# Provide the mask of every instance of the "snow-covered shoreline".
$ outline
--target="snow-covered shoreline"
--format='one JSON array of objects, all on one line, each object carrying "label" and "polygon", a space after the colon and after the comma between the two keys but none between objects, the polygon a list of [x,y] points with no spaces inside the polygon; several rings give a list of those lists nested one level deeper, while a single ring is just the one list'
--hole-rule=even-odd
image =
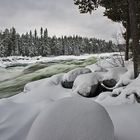
[{"label": "snow-covered shoreline", "polygon": [[[125,62],[125,67],[120,66],[118,61],[114,63],[109,56],[103,56],[108,58],[108,60],[103,60],[92,65],[86,66],[86,68],[75,69],[70,72],[66,73],[61,73],[48,78],[28,83],[24,88],[24,91],[14,96],[0,100],[0,137],[3,140],[46,140],[61,140],[65,139],[70,140],[83,140],[87,139],[92,140],[117,140],[139,140],[140,138],[139,132],[140,128],[140,106],[137,99],[140,95],[140,76],[136,79],[134,79],[133,74],[133,64],[131,61]],[[80,95],[87,96],[92,93],[93,95],[97,88],[98,82],[105,80],[113,80],[117,81],[111,91],[106,92],[102,92],[99,96],[90,98],[86,98]],[[65,80],[68,84],[72,82],[72,88],[64,88],[62,84]],[[92,92],[89,92],[91,89],[92,86]],[[108,84],[108,81],[105,82]]]}]

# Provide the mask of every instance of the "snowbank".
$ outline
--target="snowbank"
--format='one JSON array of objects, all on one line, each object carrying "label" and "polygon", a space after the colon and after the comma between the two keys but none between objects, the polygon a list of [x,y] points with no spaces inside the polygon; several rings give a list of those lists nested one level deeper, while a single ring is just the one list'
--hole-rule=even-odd
[{"label": "snowbank", "polygon": [[139,134],[140,126],[140,105],[138,104],[128,104],[126,105],[122,104],[124,105],[115,106],[111,106],[105,107],[110,116],[112,120],[114,125],[115,135],[115,139],[118,140],[139,140],[140,138],[140,132]]},{"label": "snowbank", "polygon": [[63,81],[66,81],[70,82],[74,81],[78,75],[89,73],[92,72],[87,68],[77,68],[73,70],[72,70],[65,74],[64,73]]},{"label": "snowbank", "polygon": [[91,72],[90,69],[86,68],[77,68],[73,70],[72,70],[65,74],[64,74],[62,82],[62,86],[66,88],[72,88],[73,87],[73,83],[77,76],[81,75],[82,74],[90,73]]},{"label": "snowbank", "polygon": [[53,104],[53,105],[46,109],[41,113],[33,124],[28,136],[27,140],[78,140],[114,140],[114,130],[112,122],[108,114],[103,107],[96,103],[90,100],[82,98],[67,98],[58,101]]},{"label": "snowbank", "polygon": [[97,73],[90,73],[88,74],[83,74],[78,76],[74,82],[73,88],[72,89],[74,94],[76,94],[76,93],[86,97],[90,97],[89,96],[93,97],[97,96],[96,90],[98,86],[98,84],[101,78]]},{"label": "snowbank", "polygon": [[129,104],[133,104],[139,102],[140,102],[140,76],[138,77],[125,87],[122,87],[114,89],[113,92],[106,93],[102,93],[97,97],[96,101],[102,104],[103,105],[114,105]]},{"label": "snowbank", "polygon": [[[107,57],[108,60],[105,62],[105,60],[101,61],[95,65],[87,66],[93,73],[84,74],[80,75],[74,79],[74,85],[73,89],[67,89],[62,87],[61,82],[63,81],[64,75],[63,73],[41,80],[29,83],[25,87],[23,92],[19,94],[9,98],[0,100],[0,139],[3,140],[72,140],[115,140],[113,139],[122,140],[139,140],[140,138],[139,132],[140,128],[140,105],[138,104],[140,101],[140,76],[136,79],[134,79],[133,72],[133,65],[131,61],[125,63],[125,68],[120,67],[117,63],[114,68],[112,64],[112,60]],[[106,78],[114,78],[117,82],[116,86],[111,89],[114,91],[109,91],[101,93],[97,98],[91,98],[87,99],[81,96],[75,96],[79,92],[86,96],[88,95],[91,90],[91,87]],[[52,71],[52,69],[56,69],[56,67],[52,67],[51,69],[45,69],[39,72],[43,72]],[[8,75],[4,78],[8,80]],[[43,58],[39,58],[37,61],[41,60]],[[27,77],[28,79],[30,75],[28,73]],[[16,73],[20,74],[20,70]],[[12,76],[16,78],[16,74]],[[108,64],[105,63],[110,60]],[[22,77],[18,80],[21,81]],[[120,68],[116,68],[117,65]],[[113,137],[115,132],[115,138]],[[2,71],[5,69],[0,69]],[[59,68],[63,66],[61,65]],[[36,72],[33,74],[37,74]]]},{"label": "snowbank", "polygon": [[31,83],[26,85],[24,90],[25,91],[21,93],[9,98],[12,101],[18,103],[36,103],[46,100],[56,101],[56,100],[67,97],[71,97],[71,93],[69,89],[65,89],[61,86],[61,82],[63,75],[64,74],[59,74],[57,75],[50,77],[52,78],[47,78],[43,80],[37,81]]}]

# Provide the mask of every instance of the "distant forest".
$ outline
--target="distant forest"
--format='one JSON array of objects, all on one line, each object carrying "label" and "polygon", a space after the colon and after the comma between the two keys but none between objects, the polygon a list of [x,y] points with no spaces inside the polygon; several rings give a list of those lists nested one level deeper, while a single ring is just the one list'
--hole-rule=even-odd
[{"label": "distant forest", "polygon": [[48,32],[47,28],[45,29],[41,28],[39,33],[38,35],[36,28],[32,34],[32,31],[31,31],[21,35],[17,33],[15,28],[14,27],[10,29],[5,29],[4,31],[0,31],[0,57],[15,56],[31,56],[29,57],[37,56],[41,56],[60,55],[78,55],[88,53],[88,54],[92,53],[111,52],[118,51],[118,47],[114,44],[113,45],[112,41],[107,42],[104,40],[102,40],[94,38],[88,38],[77,36],[69,36],[55,37],[57,36],[50,37],[48,36]]}]

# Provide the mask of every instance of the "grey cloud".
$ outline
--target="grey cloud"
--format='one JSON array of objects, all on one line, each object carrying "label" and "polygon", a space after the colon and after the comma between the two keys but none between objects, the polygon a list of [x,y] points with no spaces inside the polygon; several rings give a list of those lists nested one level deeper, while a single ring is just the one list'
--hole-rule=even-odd
[{"label": "grey cloud", "polygon": [[47,27],[50,35],[54,35],[54,34],[58,36],[65,35],[70,35],[77,34],[82,36],[95,37],[104,39],[108,40],[111,39],[113,34],[120,28],[119,25],[112,22],[105,17],[103,17],[103,8],[101,8],[93,14],[92,15],[86,14],[85,15],[79,14],[78,8],[73,4],[73,0],[20,0],[0,0],[0,29],[9,28],[13,26],[16,27],[17,31],[21,33],[23,33],[30,30],[31,29],[37,28],[39,30],[40,27]]}]

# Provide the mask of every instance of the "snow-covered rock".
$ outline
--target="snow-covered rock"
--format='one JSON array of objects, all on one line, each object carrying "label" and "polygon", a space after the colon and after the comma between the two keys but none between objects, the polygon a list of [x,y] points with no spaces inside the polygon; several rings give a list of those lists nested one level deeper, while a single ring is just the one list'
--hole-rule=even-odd
[{"label": "snow-covered rock", "polygon": [[73,70],[72,70],[65,74],[64,74],[62,82],[62,86],[66,88],[72,88],[74,80],[75,80],[77,76],[83,74],[92,72],[89,70],[91,69],[85,68],[77,68]]},{"label": "snow-covered rock", "polygon": [[125,86],[126,86],[131,83],[134,78],[134,73],[133,62],[132,61],[128,61],[126,62],[125,63],[125,67],[127,68],[127,72],[122,75],[119,80],[117,84],[116,83],[116,87]]},{"label": "snow-covered rock", "polygon": [[140,74],[136,79],[131,82],[128,86],[125,86],[127,87],[123,90],[122,91],[120,95],[121,98],[121,96],[130,99],[128,98],[132,95],[136,96],[135,97],[134,101],[136,99],[139,103],[140,101],[139,102],[140,98]]},{"label": "snow-covered rock", "polygon": [[106,79],[105,81],[105,78],[102,82],[102,83],[104,86],[105,87],[109,88],[107,89],[114,87],[116,84],[117,83],[115,79]]},{"label": "snow-covered rock", "polygon": [[111,120],[108,114],[104,108],[100,105],[91,100],[82,98],[68,98],[57,101],[53,104],[43,111],[38,117],[33,124],[31,129],[27,138],[27,140],[114,140],[114,128]]},{"label": "snow-covered rock", "polygon": [[90,69],[92,72],[107,72],[107,69],[106,69],[102,67],[96,63],[97,64],[94,64],[86,66],[86,68]]},{"label": "snow-covered rock", "polygon": [[109,79],[107,80],[112,79],[113,79],[117,81],[120,79],[120,75],[121,76],[128,71],[127,70],[125,67],[117,67],[113,68],[109,69],[110,70],[106,73],[105,74],[103,80]]},{"label": "snow-covered rock", "polygon": [[73,88],[72,89],[74,94],[77,93],[85,97],[94,97],[98,95],[96,89],[97,91],[98,84],[101,78],[97,73],[90,73],[86,74],[83,74],[78,76],[74,82]]},{"label": "snow-covered rock", "polygon": [[112,95],[114,94],[118,96],[115,97],[113,96],[105,96],[107,97],[103,99],[100,103],[106,105],[113,105],[128,104],[133,104],[139,102],[140,102],[140,76],[139,76],[128,85],[125,87],[121,87],[114,90],[113,89]]}]

